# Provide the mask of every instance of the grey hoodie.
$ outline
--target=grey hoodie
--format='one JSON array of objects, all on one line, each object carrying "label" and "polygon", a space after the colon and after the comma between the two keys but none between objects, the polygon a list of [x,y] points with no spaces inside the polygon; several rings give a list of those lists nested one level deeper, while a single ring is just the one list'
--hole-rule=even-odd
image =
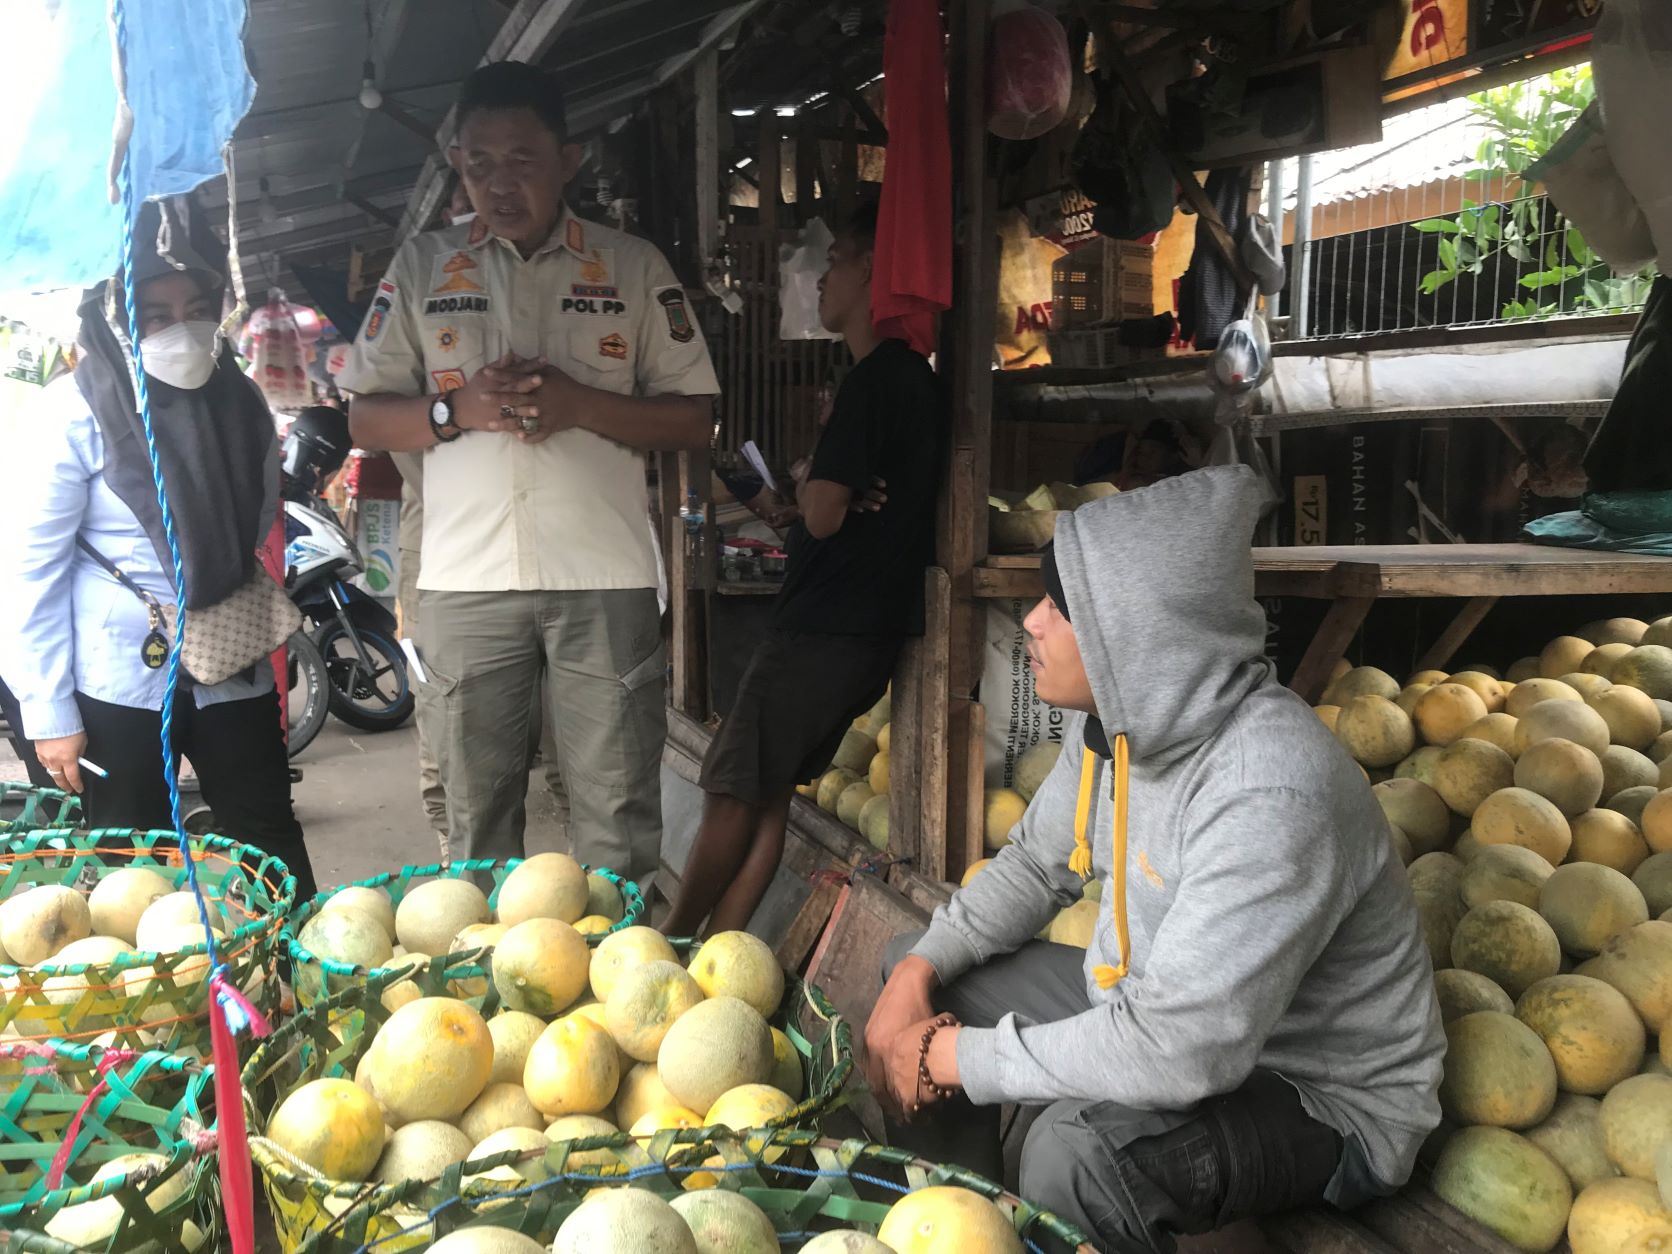
[{"label": "grey hoodie", "polygon": [[[1059,522],[1054,546],[1063,589],[1102,723],[1111,741],[1124,733],[1130,755],[1125,890],[1131,969],[1114,987],[1104,988],[1121,958],[1113,878],[1113,764],[1098,757],[1087,836],[1104,895],[1085,966],[1090,1011],[1039,1025],[1008,1016],[993,1029],[963,1029],[956,1054],[964,1087],[977,1104],[1109,1101],[1141,1109],[1178,1111],[1237,1088],[1256,1067],[1278,1073],[1296,1087],[1309,1114],[1342,1133],[1346,1150],[1327,1197],[1344,1206],[1404,1184],[1424,1136],[1437,1125],[1444,1038],[1414,901],[1379,808],[1358,768],[1304,702],[1279,684],[1262,652],[1266,620],[1255,600],[1250,540],[1263,494],[1257,476],[1241,466],[1205,470],[1089,504]],[[988,958],[1018,949],[1082,892],[1071,868],[1086,719],[1071,722],[1060,759],[998,857],[939,911],[916,948],[946,983]]]}]

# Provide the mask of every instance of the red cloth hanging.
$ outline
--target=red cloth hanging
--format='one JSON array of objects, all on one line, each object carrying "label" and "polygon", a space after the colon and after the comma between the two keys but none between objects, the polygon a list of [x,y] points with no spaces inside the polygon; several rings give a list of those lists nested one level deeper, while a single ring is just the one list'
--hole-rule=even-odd
[{"label": "red cloth hanging", "polygon": [[944,60],[944,36],[936,0],[890,0],[884,55],[886,121],[889,137],[872,275],[872,317],[878,331],[887,337],[903,339],[926,356],[935,349],[935,314],[950,307],[952,297],[951,154]]}]

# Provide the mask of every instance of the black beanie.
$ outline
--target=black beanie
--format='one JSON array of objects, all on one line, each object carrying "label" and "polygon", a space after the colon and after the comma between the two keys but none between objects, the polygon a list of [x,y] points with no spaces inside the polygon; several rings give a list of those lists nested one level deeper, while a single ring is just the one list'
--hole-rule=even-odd
[{"label": "black beanie", "polygon": [[1054,541],[1046,544],[1041,553],[1041,572],[1046,592],[1064,618],[1071,621],[1068,604],[1055,558]]}]

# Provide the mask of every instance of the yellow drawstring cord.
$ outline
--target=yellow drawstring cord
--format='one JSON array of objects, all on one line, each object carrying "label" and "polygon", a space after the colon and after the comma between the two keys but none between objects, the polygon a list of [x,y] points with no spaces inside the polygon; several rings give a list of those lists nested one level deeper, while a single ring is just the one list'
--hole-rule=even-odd
[{"label": "yellow drawstring cord", "polygon": [[[1107,990],[1119,983],[1128,973],[1130,948],[1126,898],[1127,812],[1129,749],[1126,736],[1118,734],[1114,742],[1113,835],[1112,885],[1114,898],[1112,905],[1121,957],[1119,966],[1099,965],[1093,969],[1093,976],[1100,988]],[[1075,827],[1075,848],[1069,860],[1069,869],[1083,880],[1089,879],[1092,869],[1092,856],[1087,833],[1097,762],[1096,755],[1088,748],[1084,753]]]}]

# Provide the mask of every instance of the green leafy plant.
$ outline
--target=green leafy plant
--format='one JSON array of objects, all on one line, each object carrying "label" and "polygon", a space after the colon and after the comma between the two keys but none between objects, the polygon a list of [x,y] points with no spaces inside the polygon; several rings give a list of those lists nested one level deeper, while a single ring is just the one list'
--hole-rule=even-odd
[{"label": "green leafy plant", "polygon": [[[1480,276],[1507,257],[1518,269],[1532,268],[1517,279],[1529,297],[1504,303],[1500,318],[1510,320],[1635,307],[1645,301],[1652,279],[1648,274],[1619,278],[1586,242],[1581,231],[1557,214],[1544,196],[1533,194],[1529,185],[1528,193],[1505,204],[1483,204],[1485,193],[1468,200],[1455,218],[1429,218],[1410,225],[1418,233],[1438,236],[1438,267],[1424,276],[1420,291],[1431,296],[1464,275]],[[1596,97],[1589,63],[1469,96],[1471,114],[1492,132],[1478,147],[1475,166],[1462,177],[1480,189],[1508,176],[1520,177],[1554,146]]]}]

